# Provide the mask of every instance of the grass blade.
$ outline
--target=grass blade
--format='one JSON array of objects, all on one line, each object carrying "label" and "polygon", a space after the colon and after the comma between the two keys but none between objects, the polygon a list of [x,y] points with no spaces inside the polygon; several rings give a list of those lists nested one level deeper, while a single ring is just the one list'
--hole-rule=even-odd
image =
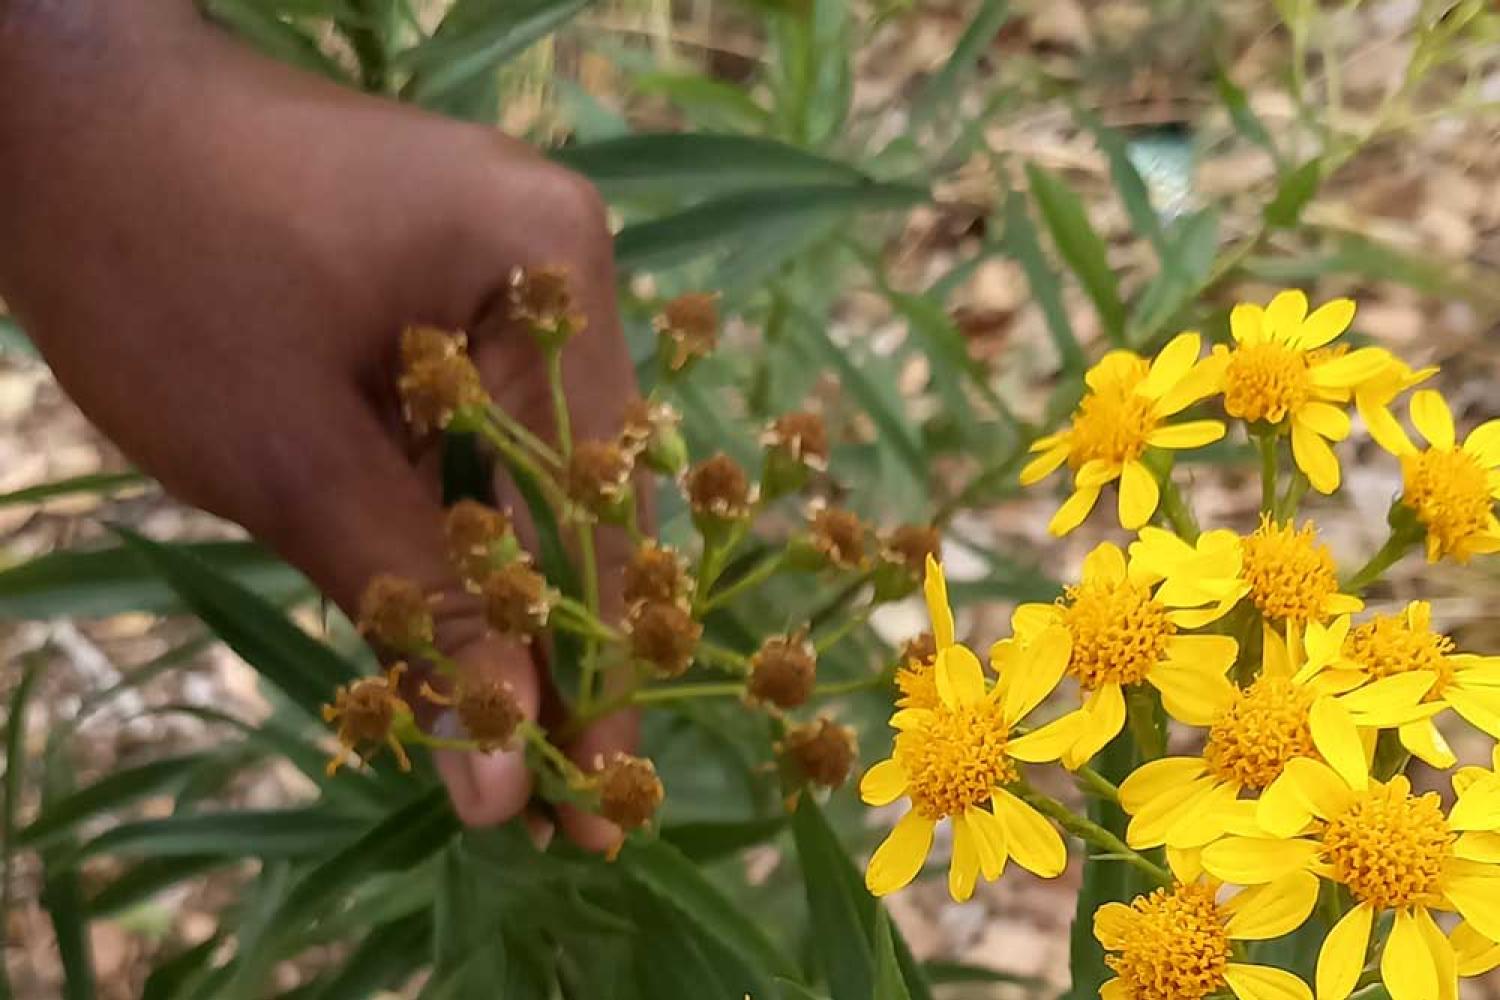
[{"label": "grass blade", "polygon": [[1123,345],[1126,314],[1115,277],[1109,266],[1105,244],[1089,222],[1083,203],[1077,194],[1059,178],[1042,168],[1028,163],[1026,170],[1032,192],[1058,252],[1068,264],[1095,306],[1106,334],[1114,345]]},{"label": "grass blade", "polygon": [[1047,327],[1065,373],[1081,375],[1086,366],[1086,359],[1066,312],[1058,279],[1045,257],[1023,196],[1013,190],[1007,197],[1004,212],[1005,223],[1004,244],[1008,254],[1020,264],[1027,278],[1028,285],[1043,314]]},{"label": "grass blade", "polygon": [[207,753],[193,753],[157,760],[141,765],[112,772],[94,783],[55,802],[15,836],[14,843],[20,847],[33,847],[70,832],[81,823],[105,813],[120,809],[185,779],[191,772],[214,756]]},{"label": "grass blade", "polygon": [[0,494],[0,507],[39,503],[60,497],[78,494],[90,494],[105,495],[141,487],[149,487],[153,481],[141,473],[133,472],[92,474],[68,478]]},{"label": "grass blade", "polygon": [[[42,652],[33,654],[26,659],[20,680],[11,696],[6,717],[4,799],[0,807],[0,905],[0,913],[11,914],[13,887],[12,859],[17,846],[16,830],[17,816],[25,775],[27,756],[25,743],[26,721],[31,696],[46,667],[46,654]],[[0,962],[0,996],[8,997],[13,994],[6,966]]]}]

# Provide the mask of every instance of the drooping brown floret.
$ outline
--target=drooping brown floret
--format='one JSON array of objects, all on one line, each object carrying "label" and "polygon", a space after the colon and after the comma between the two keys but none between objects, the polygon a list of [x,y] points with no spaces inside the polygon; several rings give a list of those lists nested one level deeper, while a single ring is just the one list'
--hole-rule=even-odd
[{"label": "drooping brown floret", "polygon": [[845,509],[831,506],[822,506],[812,512],[809,528],[812,545],[831,565],[845,569],[855,569],[863,566],[865,559],[865,546],[866,528],[864,522],[854,513]]},{"label": "drooping brown floret", "polygon": [[422,685],[422,695],[433,703],[453,709],[465,731],[483,753],[506,748],[511,741],[524,715],[512,685],[503,680],[492,678],[475,679],[466,677],[461,679],[452,695],[442,695],[427,684]]},{"label": "drooping brown floret", "polygon": [[406,669],[405,664],[394,664],[383,676],[363,678],[337,688],[333,705],[323,705],[322,716],[326,723],[335,724],[339,747],[327,765],[326,771],[331,777],[352,756],[358,755],[366,759],[382,746],[390,747],[402,770],[409,770],[411,764],[395,731],[395,722],[399,715],[409,715],[411,710],[399,693],[400,678]]},{"label": "drooping brown floret", "polygon": [[639,605],[631,614],[626,624],[632,656],[654,667],[657,674],[663,677],[675,677],[685,672],[692,663],[703,629],[680,603],[655,601]]},{"label": "drooping brown floret", "polygon": [[780,453],[795,462],[815,470],[821,471],[826,469],[829,455],[829,443],[826,425],[820,415],[807,411],[794,411],[782,415],[773,422],[762,437],[762,442],[767,448]]},{"label": "drooping brown floret", "polygon": [[628,489],[632,466],[631,456],[614,441],[585,440],[578,443],[569,459],[565,475],[565,487],[568,497],[582,509],[596,516],[602,514],[621,501]]},{"label": "drooping brown floret", "polygon": [[414,581],[391,574],[380,574],[369,581],[361,597],[358,630],[364,635],[389,649],[404,652],[419,651],[431,645],[434,635],[434,623],[430,601]]},{"label": "drooping brown floret", "polygon": [[625,831],[636,829],[648,823],[658,810],[664,798],[664,789],[652,761],[616,751],[605,763],[597,777],[600,799],[599,814]]},{"label": "drooping brown floret", "polygon": [[464,349],[465,339],[462,334],[453,334],[443,343],[441,332],[428,328],[414,328],[407,331],[402,343],[403,364],[397,383],[404,417],[416,433],[423,434],[447,428],[457,415],[466,411],[477,411],[489,405],[489,398],[483,387],[478,371]]},{"label": "drooping brown floret", "polygon": [[751,699],[770,704],[782,709],[791,709],[805,703],[811,695],[816,677],[816,657],[803,632],[797,634],[769,637],[751,658],[747,692]]},{"label": "drooping brown floret", "polygon": [[689,293],[669,301],[654,321],[667,367],[670,371],[678,372],[711,353],[716,348],[720,324],[717,305],[718,295],[709,293]]},{"label": "drooping brown floret", "polygon": [[577,308],[572,295],[568,271],[565,267],[543,266],[528,268],[516,268],[512,273],[508,301],[512,318],[526,325],[530,333],[545,346],[556,349],[587,326],[586,316]]},{"label": "drooping brown floret", "polygon": [[677,551],[649,539],[637,548],[624,568],[623,597],[628,608],[651,602],[676,603],[688,592],[689,584],[684,562]]},{"label": "drooping brown floret", "polygon": [[502,512],[474,500],[464,499],[449,508],[445,521],[446,548],[450,563],[465,581],[477,585],[488,573],[492,566],[492,555],[498,546],[509,538],[511,531],[510,519]]},{"label": "drooping brown floret", "polygon": [[940,555],[941,536],[937,528],[920,524],[905,524],[893,529],[884,541],[883,552],[888,561],[901,565],[915,578],[921,579],[925,572],[926,562],[929,556],[936,558]]},{"label": "drooping brown floret", "polygon": [[727,455],[719,453],[693,466],[686,476],[686,491],[691,510],[695,515],[723,520],[736,520],[748,516],[753,496],[749,478],[739,464]]},{"label": "drooping brown floret", "polygon": [[545,627],[549,618],[552,600],[544,578],[523,560],[518,559],[488,573],[481,585],[486,619],[491,628],[503,636],[522,638],[531,638]]},{"label": "drooping brown floret", "polygon": [[856,736],[852,728],[836,723],[825,715],[812,722],[789,727],[782,742],[783,751],[812,783],[827,788],[837,788],[845,782],[857,758],[858,753]]}]

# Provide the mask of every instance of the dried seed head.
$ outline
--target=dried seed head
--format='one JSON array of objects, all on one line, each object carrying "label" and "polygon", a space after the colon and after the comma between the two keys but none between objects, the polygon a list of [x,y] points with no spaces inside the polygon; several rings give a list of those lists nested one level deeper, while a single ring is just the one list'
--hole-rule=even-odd
[{"label": "dried seed head", "polygon": [[636,606],[627,622],[631,652],[636,658],[652,665],[659,676],[674,677],[683,674],[692,663],[703,628],[680,603],[653,601]]},{"label": "dried seed head", "polygon": [[578,443],[569,459],[565,475],[565,487],[568,497],[583,510],[595,516],[604,516],[624,499],[628,491],[632,465],[631,456],[615,442],[590,440]]},{"label": "dried seed head", "polygon": [[464,680],[460,682],[453,700],[454,710],[465,730],[484,752],[506,748],[524,715],[513,688],[508,682],[491,678],[480,680]]},{"label": "dried seed head", "polygon": [[905,665],[929,663],[935,660],[937,652],[935,638],[931,632],[923,632],[905,642],[902,646],[900,652],[901,663]]},{"label": "dried seed head", "polygon": [[473,500],[463,499],[448,509],[445,522],[446,547],[450,563],[465,581],[476,584],[484,578],[492,567],[492,556],[498,547],[514,545],[509,518],[502,512]]},{"label": "dried seed head", "polygon": [[624,568],[623,597],[629,607],[651,602],[676,603],[686,594],[689,584],[684,561],[673,549],[648,540],[636,549]]},{"label": "dried seed head", "polygon": [[751,699],[770,704],[782,709],[791,709],[805,703],[812,693],[816,675],[816,656],[803,631],[795,634],[768,638],[751,658],[747,692]]},{"label": "dried seed head", "polygon": [[421,356],[413,341],[416,360],[404,365],[397,384],[405,418],[416,433],[423,434],[447,428],[458,416],[488,406],[489,398],[483,387],[478,371],[468,356],[460,350],[450,353]]},{"label": "dried seed head", "polygon": [[523,560],[518,559],[488,573],[481,585],[486,618],[491,628],[502,635],[529,638],[546,627],[551,607],[551,596],[544,578]]},{"label": "dried seed head", "polygon": [[547,266],[531,268],[516,268],[512,273],[508,299],[512,318],[527,325],[530,332],[544,347],[555,349],[561,347],[569,338],[585,329],[587,318],[576,306],[572,296],[567,268]]},{"label": "dried seed head", "polygon": [[926,562],[929,557],[937,558],[940,554],[941,536],[937,528],[920,524],[905,524],[897,527],[886,537],[883,547],[883,554],[888,561],[903,566],[913,577],[920,579],[925,573]]},{"label": "dried seed head", "polygon": [[820,506],[812,512],[809,527],[811,544],[827,563],[842,569],[856,569],[864,566],[866,526],[857,515],[845,509],[829,506]]},{"label": "dried seed head", "polygon": [[716,293],[690,293],[671,300],[653,322],[660,336],[660,349],[669,372],[680,372],[713,351],[717,343],[719,324]]},{"label": "dried seed head", "polygon": [[410,708],[399,694],[399,681],[407,666],[399,663],[391,667],[384,676],[359,679],[351,684],[337,688],[333,705],[323,705],[322,716],[327,723],[335,723],[339,749],[327,764],[327,772],[332,776],[353,754],[368,755],[360,748],[368,747],[371,754],[382,745],[391,747],[403,771],[410,769],[410,763],[395,733],[395,722],[400,715],[410,715]]},{"label": "dried seed head", "polygon": [[812,722],[789,727],[782,742],[782,750],[812,783],[831,789],[839,787],[844,783],[857,758],[857,741],[853,729],[835,722],[825,715]]},{"label": "dried seed head", "polygon": [[414,366],[425,362],[450,358],[466,352],[466,336],[460,332],[452,332],[430,326],[410,326],[403,331],[400,342],[400,360],[402,370],[408,370]]},{"label": "dried seed head", "polygon": [[413,581],[390,574],[380,574],[369,581],[361,597],[358,628],[361,633],[389,649],[404,652],[419,651],[431,645],[434,635],[434,623],[430,603],[420,587]]},{"label": "dried seed head", "polygon": [[749,515],[752,498],[752,487],[744,470],[728,455],[720,453],[693,466],[686,476],[686,491],[691,510],[696,516],[724,521],[741,520]]},{"label": "dried seed head", "polygon": [[629,454],[644,461],[647,467],[666,475],[678,475],[687,465],[686,444],[679,430],[680,414],[667,404],[635,399],[628,403],[623,417],[620,444]]},{"label": "dried seed head", "polygon": [[606,762],[597,777],[600,799],[599,814],[625,831],[642,827],[652,819],[664,799],[664,789],[652,761],[616,751]]},{"label": "dried seed head", "polygon": [[826,469],[829,455],[829,441],[826,427],[821,415],[806,411],[794,411],[778,417],[762,436],[762,444],[770,450],[781,453],[793,461],[814,470],[821,471]]}]

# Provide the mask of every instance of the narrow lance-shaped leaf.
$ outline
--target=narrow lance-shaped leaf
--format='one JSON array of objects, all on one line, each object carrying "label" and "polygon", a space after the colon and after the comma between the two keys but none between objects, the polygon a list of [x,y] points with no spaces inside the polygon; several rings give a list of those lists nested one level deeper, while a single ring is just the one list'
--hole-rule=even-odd
[{"label": "narrow lance-shaped leaf", "polygon": [[1021,265],[1033,297],[1042,311],[1047,328],[1065,372],[1081,374],[1086,366],[1086,359],[1068,318],[1057,277],[1043,254],[1037,235],[1023,196],[1013,190],[1007,197],[1004,212],[1005,225],[1004,244],[1008,253]]},{"label": "narrow lance-shaped leaf", "polygon": [[1077,194],[1060,179],[1042,168],[1028,163],[1026,170],[1032,193],[1059,253],[1067,263],[1094,304],[1106,334],[1117,345],[1124,343],[1125,309],[1120,297],[1116,279],[1109,266],[1105,244],[1089,222],[1083,203]]}]

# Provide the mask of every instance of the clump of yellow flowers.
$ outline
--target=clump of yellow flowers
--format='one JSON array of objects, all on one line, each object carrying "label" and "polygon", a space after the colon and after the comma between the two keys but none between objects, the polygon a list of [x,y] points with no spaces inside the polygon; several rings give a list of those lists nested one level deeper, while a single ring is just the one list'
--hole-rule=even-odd
[{"label": "clump of yellow flowers", "polygon": [[[1420,386],[1434,371],[1413,369],[1382,348],[1348,343],[1356,305],[1342,298],[1312,308],[1301,291],[1283,291],[1265,305],[1241,304],[1230,313],[1230,341],[1205,350],[1199,333],[1180,334],[1153,358],[1112,350],[1087,375],[1085,394],[1064,429],[1036,440],[1020,482],[1035,485],[1066,465],[1072,489],[1049,526],[1059,536],[1079,528],[1109,489],[1118,496],[1114,520],[1132,537],[1095,547],[1055,603],[1019,606],[1009,636],[989,649],[990,673],[957,637],[940,564],[929,560],[925,590],[933,629],[898,672],[893,753],[865,773],[859,791],[872,807],[906,799],[907,810],[869,862],[866,885],[878,896],[905,887],[922,869],[941,824],[951,831],[947,882],[954,899],[967,899],[979,878],[998,879],[1010,861],[1044,878],[1066,867],[1063,831],[1089,846],[1089,865],[1132,864],[1156,886],[1097,908],[1092,931],[1113,975],[1099,990],[1105,1000],[1194,1000],[1231,993],[1243,1000],[1341,1000],[1378,981],[1394,1000],[1454,1000],[1460,979],[1500,966],[1500,773],[1470,766],[1451,773],[1451,793],[1416,787],[1406,772],[1413,757],[1441,771],[1457,764],[1438,724],[1448,719],[1500,739],[1500,659],[1463,651],[1435,626],[1428,602],[1366,610],[1361,595],[1399,559],[1420,546],[1433,563],[1500,551],[1500,419],[1460,436],[1445,400]],[[1336,446],[1352,435],[1351,412],[1400,464],[1402,488],[1389,509],[1389,538],[1362,568],[1343,574],[1301,504],[1309,490],[1331,496],[1343,483]],[[1258,523],[1201,531],[1173,475],[1172,455],[1235,436],[1239,428],[1256,448],[1263,478]],[[1033,784],[1032,765],[1057,765],[1090,797],[1117,806],[1129,818],[1114,829],[1077,814]],[[1296,932],[1317,949],[1309,981],[1275,963],[1259,943]],[[1100,753],[1126,740],[1134,762],[1114,783],[1096,767]]]}]

